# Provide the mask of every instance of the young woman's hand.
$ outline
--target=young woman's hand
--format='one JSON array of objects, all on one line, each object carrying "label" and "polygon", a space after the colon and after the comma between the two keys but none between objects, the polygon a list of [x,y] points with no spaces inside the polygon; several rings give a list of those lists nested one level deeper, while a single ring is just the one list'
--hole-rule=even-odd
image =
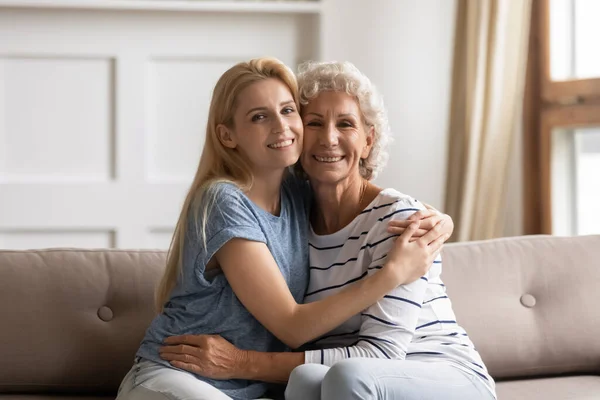
[{"label": "young woman's hand", "polygon": [[444,241],[448,239],[448,234],[441,233],[442,227],[439,223],[420,237],[413,240],[414,233],[418,231],[420,226],[420,219],[410,223],[396,240],[393,249],[388,253],[384,267],[397,281],[399,285],[411,283],[423,276],[428,272],[435,259],[438,255],[443,245]]},{"label": "young woman's hand", "polygon": [[401,235],[412,222],[419,221],[419,229],[415,232],[410,240],[414,241],[421,237],[436,226],[440,225],[441,229],[439,234],[448,236],[448,238],[452,235],[454,228],[454,224],[452,218],[448,215],[444,214],[440,214],[434,210],[427,209],[418,211],[405,220],[391,220],[388,224],[388,232],[397,235]]},{"label": "young woman's hand", "polygon": [[236,347],[225,339],[218,335],[186,335],[182,336],[174,336],[167,338],[164,342],[165,345],[159,349],[159,354],[161,358],[169,362],[175,367],[209,378],[221,380],[235,379],[242,375],[241,371],[245,364],[247,352]]}]

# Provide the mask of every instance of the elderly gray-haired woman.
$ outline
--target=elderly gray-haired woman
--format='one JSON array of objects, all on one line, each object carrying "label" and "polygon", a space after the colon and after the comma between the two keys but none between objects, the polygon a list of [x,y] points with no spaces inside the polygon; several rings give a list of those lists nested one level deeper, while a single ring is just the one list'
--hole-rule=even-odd
[{"label": "elderly gray-haired woman", "polygon": [[[202,375],[280,382],[288,381],[286,399],[461,399],[495,399],[494,383],[469,337],[457,322],[440,276],[442,264],[439,255],[429,272],[415,282],[399,286],[379,301],[332,331],[304,347],[303,352],[283,353],[264,353],[239,350],[218,337],[211,337],[211,343],[193,356],[203,362],[190,362],[187,368]],[[393,189],[381,189],[370,181],[384,164],[389,130],[382,101],[369,80],[350,63],[322,62],[303,65],[298,76],[304,128],[304,142],[300,165],[309,178],[314,198],[310,219],[310,279],[304,302],[312,302],[330,296],[379,269],[393,247],[394,238],[406,228],[415,214],[422,215],[425,208],[422,203]],[[412,239],[425,246],[437,239],[439,227]]]}]

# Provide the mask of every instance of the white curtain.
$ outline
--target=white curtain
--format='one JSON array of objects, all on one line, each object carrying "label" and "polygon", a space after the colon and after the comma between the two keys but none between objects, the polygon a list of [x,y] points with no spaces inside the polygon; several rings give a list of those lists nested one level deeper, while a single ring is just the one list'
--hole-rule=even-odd
[{"label": "white curtain", "polygon": [[507,189],[511,156],[517,136],[524,89],[531,10],[531,0],[458,0],[449,142],[449,151],[445,211],[454,218],[456,227],[454,239],[460,241],[486,239],[501,236],[504,228],[505,213],[514,211],[507,209],[505,193]]}]

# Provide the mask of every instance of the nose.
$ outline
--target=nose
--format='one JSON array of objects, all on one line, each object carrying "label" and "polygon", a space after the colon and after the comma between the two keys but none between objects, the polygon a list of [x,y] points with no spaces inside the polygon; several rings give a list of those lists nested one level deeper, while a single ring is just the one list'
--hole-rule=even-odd
[{"label": "nose", "polygon": [[338,131],[336,128],[334,123],[329,123],[323,126],[325,127],[321,131],[319,137],[320,144],[325,147],[333,147],[337,146],[338,142]]},{"label": "nose", "polygon": [[277,114],[277,115],[274,119],[273,117],[272,132],[275,133],[282,133],[286,131],[287,127],[287,122],[283,116],[284,115]]}]

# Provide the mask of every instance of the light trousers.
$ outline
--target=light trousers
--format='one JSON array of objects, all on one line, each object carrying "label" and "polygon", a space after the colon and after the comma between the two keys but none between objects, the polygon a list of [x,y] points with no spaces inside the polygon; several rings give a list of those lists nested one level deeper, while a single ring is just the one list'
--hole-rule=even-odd
[{"label": "light trousers", "polygon": [[174,369],[146,360],[142,360],[135,363],[122,382],[116,400],[231,400],[231,398],[209,384],[197,378],[190,373]]},{"label": "light trousers", "polygon": [[450,363],[358,358],[340,361],[330,368],[319,364],[304,364],[294,369],[291,374],[285,394],[286,400],[440,400],[494,400],[494,396],[479,379],[461,370]]}]

